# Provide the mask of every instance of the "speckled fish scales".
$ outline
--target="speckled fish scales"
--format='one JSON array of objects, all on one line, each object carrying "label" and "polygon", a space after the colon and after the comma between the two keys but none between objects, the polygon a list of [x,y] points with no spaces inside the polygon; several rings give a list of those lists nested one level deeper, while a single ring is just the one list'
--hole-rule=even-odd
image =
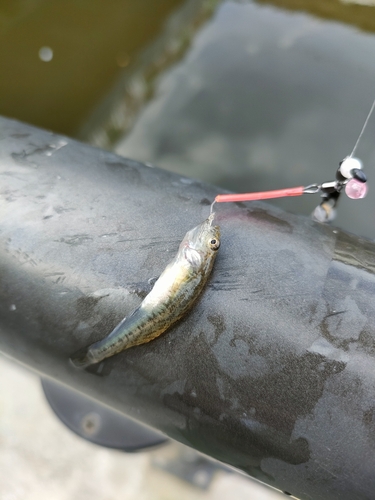
[{"label": "speckled fish scales", "polygon": [[138,308],[120,322],[108,336],[73,355],[71,361],[77,367],[85,367],[99,362],[130,347],[148,342],[159,336],[184,315],[192,306],[202,290],[211,272],[220,242],[220,228],[213,225],[214,213],[209,218],[188,232],[182,241],[175,257],[167,266],[156,282],[152,290],[145,298]]}]

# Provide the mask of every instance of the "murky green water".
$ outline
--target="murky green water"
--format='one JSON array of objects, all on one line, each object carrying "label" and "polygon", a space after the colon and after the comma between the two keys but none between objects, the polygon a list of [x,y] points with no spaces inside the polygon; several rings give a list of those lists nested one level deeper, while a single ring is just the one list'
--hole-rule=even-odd
[{"label": "murky green water", "polygon": [[[30,123],[74,136],[95,107],[120,77],[125,67],[132,65],[144,47],[151,45],[162,29],[165,22],[177,8],[183,4],[183,0],[159,0],[155,2],[140,0],[131,1],[113,0],[106,2],[99,0],[0,0],[0,115],[13,116]],[[43,48],[52,51],[52,58],[48,60],[43,59]]]},{"label": "murky green water", "polygon": [[[0,5],[0,68],[0,113],[80,137],[93,143],[182,174],[206,180],[224,188],[242,191],[280,188],[333,180],[339,161],[351,152],[375,95],[375,7],[370,0],[354,2],[334,0],[213,1],[195,0],[157,2],[145,1],[115,1],[107,3],[97,1],[55,2],[22,0],[9,3],[6,12]],[[336,225],[356,233],[375,239],[375,114],[357,150],[369,179],[370,195],[363,201],[341,197]],[[308,215],[319,202],[318,195],[272,202],[290,211]],[[39,59],[48,55],[39,52],[42,46],[54,50],[50,62]]]}]

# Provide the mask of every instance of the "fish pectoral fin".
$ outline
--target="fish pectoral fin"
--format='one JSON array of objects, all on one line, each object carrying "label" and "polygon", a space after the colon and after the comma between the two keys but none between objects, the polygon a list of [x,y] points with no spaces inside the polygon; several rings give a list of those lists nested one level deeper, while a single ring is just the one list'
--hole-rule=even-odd
[{"label": "fish pectoral fin", "polygon": [[143,299],[150,293],[159,277],[160,276],[151,278],[146,282],[142,281],[143,282],[136,282],[131,284],[127,287],[130,292],[134,294],[135,294],[142,299]]},{"label": "fish pectoral fin", "polygon": [[160,275],[159,276],[153,277],[148,280],[149,287],[150,291],[152,290],[157,280],[159,279]]},{"label": "fish pectoral fin", "polygon": [[198,269],[202,264],[202,257],[199,251],[189,247],[185,247],[185,257],[192,267]]}]

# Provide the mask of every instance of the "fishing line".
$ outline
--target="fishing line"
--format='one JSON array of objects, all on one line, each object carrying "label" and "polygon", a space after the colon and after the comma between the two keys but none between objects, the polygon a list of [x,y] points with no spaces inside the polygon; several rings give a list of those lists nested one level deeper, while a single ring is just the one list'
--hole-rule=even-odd
[{"label": "fishing line", "polygon": [[349,157],[352,158],[362,136],[367,126],[368,122],[375,107],[375,98],[374,101],[366,119],[358,138],[352,151]]},{"label": "fishing line", "polygon": [[213,208],[216,202],[216,197],[215,199],[212,203],[210,207],[210,216],[214,213],[213,210]]}]

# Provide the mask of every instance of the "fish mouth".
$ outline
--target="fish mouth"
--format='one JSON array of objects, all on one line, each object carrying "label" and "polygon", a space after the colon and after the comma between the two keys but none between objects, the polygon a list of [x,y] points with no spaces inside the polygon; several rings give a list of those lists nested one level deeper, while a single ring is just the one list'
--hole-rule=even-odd
[{"label": "fish mouth", "polygon": [[207,219],[187,233],[183,241],[183,246],[188,247],[192,249],[200,251],[200,250],[205,251],[200,247],[205,247],[205,241],[211,238],[218,238],[220,235],[220,230],[219,226],[213,226],[213,220],[216,213],[212,213]]},{"label": "fish mouth", "polygon": [[215,212],[212,212],[208,218],[207,217],[207,222],[209,222],[209,227],[212,227],[212,225],[214,218],[216,214]]}]

